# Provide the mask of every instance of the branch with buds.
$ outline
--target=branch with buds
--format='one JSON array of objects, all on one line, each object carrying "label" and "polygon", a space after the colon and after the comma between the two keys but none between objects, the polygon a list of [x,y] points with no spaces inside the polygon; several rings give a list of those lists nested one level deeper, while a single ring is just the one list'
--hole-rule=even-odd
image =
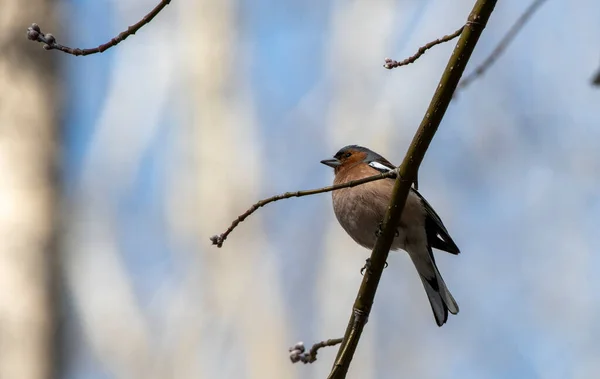
[{"label": "branch with buds", "polygon": [[254,204],[245,212],[238,216],[226,230],[222,234],[209,237],[213,244],[220,248],[230,233],[242,222],[248,217],[260,208],[270,203],[289,198],[307,196],[334,191],[339,189],[352,187],[378,180],[381,180],[387,178],[395,178],[397,175],[397,170],[394,170],[358,180],[355,180],[340,184],[316,189],[292,192],[288,192],[261,200]]},{"label": "branch with buds", "polygon": [[317,360],[317,356],[318,350],[324,347],[334,346],[340,344],[343,339],[341,338],[336,338],[323,341],[316,343],[307,351],[303,343],[304,342],[299,342],[293,346],[289,348],[291,362],[294,363],[301,362],[306,364],[315,362]]},{"label": "branch with buds", "polygon": [[27,30],[27,38],[32,41],[36,41],[44,44],[43,47],[46,50],[58,50],[71,55],[78,56],[84,56],[103,52],[125,40],[125,39],[134,34],[144,26],[154,19],[172,0],[162,0],[159,4],[138,22],[135,24],[130,26],[124,31],[109,41],[94,48],[88,48],[84,49],[76,48],[72,48],[59,44],[54,36],[50,33],[43,33],[39,25],[34,22]]}]

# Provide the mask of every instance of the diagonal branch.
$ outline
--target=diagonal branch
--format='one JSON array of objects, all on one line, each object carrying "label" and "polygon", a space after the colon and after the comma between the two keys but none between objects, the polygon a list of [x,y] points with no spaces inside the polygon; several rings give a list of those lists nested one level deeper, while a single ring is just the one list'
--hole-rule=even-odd
[{"label": "diagonal branch", "polygon": [[385,63],[383,67],[387,69],[391,69],[407,65],[413,63],[418,59],[429,49],[437,45],[442,43],[447,42],[459,36],[463,30],[464,26],[462,26],[453,33],[432,41],[421,47],[418,50],[414,55],[401,61],[396,61],[390,58],[385,58]]},{"label": "diagonal branch", "polygon": [[261,200],[254,204],[245,212],[237,217],[227,229],[226,231],[219,235],[215,235],[210,238],[213,244],[220,248],[230,233],[242,222],[249,216],[260,208],[270,203],[277,201],[294,197],[300,197],[318,194],[356,186],[370,182],[387,178],[395,178],[397,175],[397,170],[393,170],[388,172],[357,180],[350,181],[345,183],[325,187],[316,189],[292,192],[288,192]]},{"label": "diagonal branch", "polygon": [[478,0],[468,18],[467,23],[451,56],[434,95],[416,134],[399,169],[399,177],[404,180],[396,179],[389,207],[384,218],[383,230],[377,240],[370,258],[370,266],[366,271],[356,298],[344,337],[328,379],[341,379],[345,378],[362,332],[369,316],[375,295],[394,236],[395,229],[403,210],[411,185],[415,178],[419,167],[450,102],[468,61],[483,30],[496,4],[496,0]]},{"label": "diagonal branch", "polygon": [[109,41],[95,48],[79,49],[81,48],[71,48],[57,43],[56,39],[51,33],[43,33],[38,24],[34,23],[27,29],[27,38],[32,41],[36,41],[44,44],[43,47],[47,50],[58,50],[71,55],[80,56],[84,56],[97,53],[101,53],[112,47],[117,45],[131,35],[135,34],[140,29],[147,24],[165,8],[172,0],[161,0],[158,5],[139,21],[135,24],[128,27],[126,31],[124,31]]},{"label": "diagonal branch", "polygon": [[458,85],[457,90],[462,90],[484,74],[497,60],[502,55],[506,49],[534,14],[546,0],[534,0],[515,22],[487,58],[472,72],[464,77]]}]

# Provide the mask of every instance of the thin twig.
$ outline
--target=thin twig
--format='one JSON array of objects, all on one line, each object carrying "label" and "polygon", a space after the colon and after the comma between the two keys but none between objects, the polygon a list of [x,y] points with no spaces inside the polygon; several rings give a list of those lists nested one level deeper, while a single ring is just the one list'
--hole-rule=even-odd
[{"label": "thin twig", "polygon": [[227,229],[226,231],[221,234],[210,237],[212,244],[220,248],[230,233],[242,222],[249,216],[260,208],[270,203],[277,201],[294,197],[300,197],[313,195],[321,193],[329,192],[345,188],[352,187],[370,182],[387,178],[395,178],[397,174],[397,170],[393,170],[388,172],[387,172],[365,178],[331,186],[315,189],[292,192],[288,192],[261,200],[254,204],[245,212],[237,217]]},{"label": "thin twig", "polygon": [[454,92],[458,84],[466,66],[496,4],[497,0],[478,0],[475,4],[466,24],[448,62],[428,108],[407,152],[398,172],[398,178],[403,178],[402,182],[397,179],[394,184],[391,199],[383,221],[382,231],[377,238],[370,257],[370,264],[364,275],[360,288],[356,297],[344,336],[328,379],[342,379],[346,378],[347,373],[372,308],[375,295],[395,234],[396,228],[404,209],[410,186],[416,177],[419,167],[450,103]]},{"label": "thin twig", "polygon": [[410,57],[399,62],[394,60],[390,58],[386,58],[383,67],[387,69],[391,69],[407,65],[413,63],[418,59],[429,49],[439,44],[450,41],[460,35],[464,27],[464,25],[451,34],[443,37],[430,42],[423,46],[418,49],[417,53]]},{"label": "thin twig", "polygon": [[34,23],[27,29],[27,38],[30,40],[39,42],[44,44],[43,48],[47,50],[58,50],[71,55],[80,56],[84,56],[97,53],[101,53],[112,47],[117,45],[131,35],[135,34],[140,29],[147,24],[171,2],[171,0],[161,0],[158,5],[138,22],[133,25],[128,27],[126,31],[124,31],[106,43],[94,48],[81,49],[79,48],[71,48],[57,43],[56,39],[51,33],[43,33],[38,24]]},{"label": "thin twig", "polygon": [[516,36],[523,28],[527,22],[546,0],[534,0],[515,22],[491,53],[474,71],[464,77],[458,85],[457,90],[462,90],[485,73],[496,61],[500,57]]},{"label": "thin twig", "polygon": [[312,346],[310,350],[307,352],[303,343],[304,342],[299,342],[295,345],[289,349],[290,355],[290,359],[293,363],[302,362],[306,364],[315,362],[317,360],[317,356],[318,350],[325,347],[334,346],[341,343],[343,339],[341,338],[337,338],[335,339],[330,339],[316,343]]}]

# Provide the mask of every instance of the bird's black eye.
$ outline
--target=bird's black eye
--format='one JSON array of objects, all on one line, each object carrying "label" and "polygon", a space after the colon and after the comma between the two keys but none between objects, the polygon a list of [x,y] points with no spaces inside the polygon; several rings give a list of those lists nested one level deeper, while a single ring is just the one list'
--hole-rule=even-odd
[{"label": "bird's black eye", "polygon": [[349,152],[348,152],[344,154],[344,158],[348,158],[353,154]]}]

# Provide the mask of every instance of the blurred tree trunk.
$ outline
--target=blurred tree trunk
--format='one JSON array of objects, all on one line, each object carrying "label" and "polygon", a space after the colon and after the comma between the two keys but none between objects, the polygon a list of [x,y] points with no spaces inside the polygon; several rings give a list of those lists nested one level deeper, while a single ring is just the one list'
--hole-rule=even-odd
[{"label": "blurred tree trunk", "polygon": [[58,132],[56,72],[56,53],[44,51],[41,45],[30,42],[25,37],[26,28],[36,19],[46,30],[56,32],[56,25],[50,18],[53,2],[48,0],[30,0],[26,5],[20,0],[5,0],[2,4],[2,17],[0,21],[0,126],[0,363],[0,378],[30,379],[57,377],[59,359],[54,337],[58,336],[56,311],[61,305],[56,297],[57,287],[58,252],[56,248],[58,187],[55,162]]},{"label": "blurred tree trunk", "polygon": [[178,175],[179,189],[188,193],[173,196],[173,220],[177,220],[178,234],[195,242],[203,252],[196,266],[203,270],[190,277],[190,283],[196,283],[196,288],[190,287],[189,293],[198,293],[194,298],[203,300],[201,311],[192,323],[182,324],[180,346],[185,347],[201,341],[202,361],[198,373],[187,369],[197,353],[192,348],[177,354],[176,377],[196,378],[237,377],[249,379],[262,378],[290,378],[297,369],[285,359],[280,359],[292,339],[287,334],[290,327],[286,320],[274,256],[261,224],[261,215],[256,215],[230,238],[221,251],[207,243],[209,237],[228,225],[237,215],[260,197],[260,186],[266,179],[261,157],[261,132],[255,117],[250,81],[244,69],[237,60],[237,56],[246,56],[242,23],[238,18],[242,10],[237,2],[232,0],[197,0],[183,8],[182,24],[185,31],[181,35],[194,40],[194,48],[185,49],[185,91],[191,113],[189,121],[182,130],[179,151],[185,152],[188,160]]}]

